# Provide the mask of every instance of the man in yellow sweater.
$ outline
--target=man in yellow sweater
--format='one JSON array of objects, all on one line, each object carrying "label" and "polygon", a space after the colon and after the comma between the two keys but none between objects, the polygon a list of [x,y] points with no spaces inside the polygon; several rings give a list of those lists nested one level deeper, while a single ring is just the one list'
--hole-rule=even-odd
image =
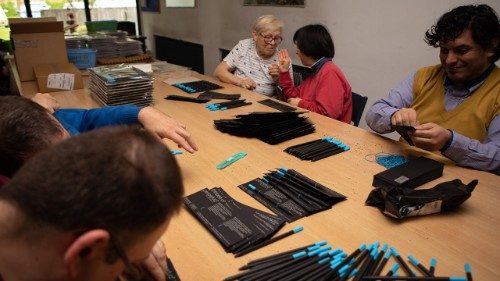
[{"label": "man in yellow sweater", "polygon": [[458,7],[442,15],[436,24],[426,32],[425,39],[429,45],[440,48],[440,65],[423,68],[412,74],[396,88],[390,91],[389,96],[374,103],[366,117],[367,124],[376,132],[385,133],[393,131],[393,125],[402,125],[413,126],[416,130],[409,134],[415,146],[430,151],[439,151],[459,165],[492,172],[500,175],[500,79],[500,69],[494,64],[500,58],[500,28],[498,16],[494,10],[487,5],[468,5]]}]

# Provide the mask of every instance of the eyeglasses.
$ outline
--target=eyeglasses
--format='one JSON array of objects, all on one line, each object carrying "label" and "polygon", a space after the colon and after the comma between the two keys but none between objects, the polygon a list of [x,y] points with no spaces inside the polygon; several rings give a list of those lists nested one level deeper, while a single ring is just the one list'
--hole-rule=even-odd
[{"label": "eyeglasses", "polygon": [[275,44],[279,45],[282,41],[283,40],[281,36],[277,36],[273,37],[272,35],[264,35],[261,33],[258,34],[263,37],[264,41],[267,44],[271,44],[274,40]]},{"label": "eyeglasses", "polygon": [[125,266],[124,276],[126,276],[127,280],[140,280],[143,276],[142,270],[141,270],[140,266],[137,265],[131,262],[130,261],[124,250],[119,244],[115,237],[111,234],[110,241],[111,246],[120,259],[122,260]]}]

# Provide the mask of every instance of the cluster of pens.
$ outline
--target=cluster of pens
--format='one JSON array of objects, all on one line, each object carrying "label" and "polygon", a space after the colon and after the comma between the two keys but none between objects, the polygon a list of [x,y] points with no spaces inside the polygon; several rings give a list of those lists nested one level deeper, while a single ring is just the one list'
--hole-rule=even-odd
[{"label": "cluster of pens", "polygon": [[201,92],[211,90],[219,89],[223,88],[223,87],[217,84],[204,80],[199,80],[197,81],[196,81],[181,83],[174,84],[173,86],[184,91],[184,92],[191,93]]},{"label": "cluster of pens", "polygon": [[284,151],[301,159],[302,160],[318,161],[319,160],[342,152],[350,150],[350,147],[339,140],[331,137],[327,137],[320,139],[296,145],[286,148]]},{"label": "cluster of pens", "polygon": [[303,113],[291,112],[255,112],[245,115],[237,115],[235,119],[223,119],[214,121],[214,125],[219,131],[238,136],[249,137],[255,137],[269,144],[275,144],[301,136],[309,134],[315,131],[314,125],[305,117],[299,115]]},{"label": "cluster of pens", "polygon": [[[385,243],[379,252],[379,242],[368,245],[363,244],[349,255],[339,248],[333,249],[323,241],[274,255],[251,261],[240,269],[245,271],[224,279],[225,281],[238,280],[250,281],[263,280],[278,280],[282,281],[303,280],[316,280],[333,281],[350,279],[355,281],[364,280],[439,280],[462,281],[473,281],[469,263],[465,264],[466,277],[439,277],[434,275],[436,260],[432,258],[429,270],[412,256],[408,257],[411,264],[423,274],[418,277],[393,247],[389,248]],[[385,276],[381,274],[391,256],[395,258],[396,262]],[[403,269],[405,275],[398,275],[399,266]]]},{"label": "cluster of pens", "polygon": [[266,173],[262,179],[258,178],[238,186],[241,189],[271,210],[276,214],[284,218],[286,221],[291,222],[301,218],[330,208],[335,204],[347,198],[345,196],[332,190],[321,184],[292,169],[282,168]]},{"label": "cluster of pens", "polygon": [[216,187],[211,189],[206,188],[185,197],[184,201],[186,206],[191,212],[214,236],[219,241],[226,251],[239,255],[252,251],[267,244],[271,238],[285,223],[284,219],[278,216],[261,211],[243,204],[235,200],[220,187]]},{"label": "cluster of pens", "polygon": [[238,100],[233,100],[225,102],[208,104],[205,107],[211,111],[225,110],[233,108],[235,108],[253,104],[250,102],[246,102],[246,100],[244,99],[236,99]]}]

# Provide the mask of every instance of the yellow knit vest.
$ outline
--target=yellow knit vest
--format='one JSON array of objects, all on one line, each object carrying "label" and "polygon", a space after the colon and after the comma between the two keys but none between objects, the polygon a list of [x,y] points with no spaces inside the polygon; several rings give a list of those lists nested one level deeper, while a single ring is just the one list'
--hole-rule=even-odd
[{"label": "yellow knit vest", "polygon": [[432,122],[438,124],[446,129],[450,129],[470,138],[483,142],[487,135],[489,125],[493,118],[499,114],[500,110],[500,69],[496,66],[482,85],[454,109],[448,112],[445,110],[444,99],[444,95],[445,91],[444,86],[445,72],[441,65],[437,65],[420,69],[416,74],[413,86],[413,102],[411,106],[417,113],[417,118],[420,124]]}]

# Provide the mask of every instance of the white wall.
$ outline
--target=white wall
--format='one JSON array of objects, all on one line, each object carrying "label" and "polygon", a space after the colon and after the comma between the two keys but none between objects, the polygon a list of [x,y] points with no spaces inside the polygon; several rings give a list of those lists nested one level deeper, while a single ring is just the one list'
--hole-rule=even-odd
[{"label": "white wall", "polygon": [[[336,55],[334,59],[344,72],[355,92],[361,93],[369,97],[367,108],[376,100],[387,95],[389,89],[395,86],[409,74],[420,67],[438,63],[438,52],[423,41],[424,33],[437,19],[440,15],[458,5],[477,3],[472,1],[455,0],[306,0],[306,8],[260,6],[243,6],[243,0],[196,0],[196,8],[165,8],[165,2],[161,3],[161,13],[142,13],[144,35],[148,37],[147,46],[154,52],[154,34],[202,44],[204,48],[205,66],[205,73],[210,75],[219,61],[219,48],[231,49],[240,39],[249,37],[251,24],[259,16],[265,14],[273,14],[281,18],[286,23],[283,35],[284,41],[281,46],[295,54],[295,47],[292,41],[293,32],[302,26],[311,23],[321,23],[328,27],[333,37],[336,49]],[[500,0],[486,0],[481,2],[490,5],[500,14]],[[294,63],[301,64],[297,57],[292,57]],[[367,128],[363,118],[361,127]]]}]

